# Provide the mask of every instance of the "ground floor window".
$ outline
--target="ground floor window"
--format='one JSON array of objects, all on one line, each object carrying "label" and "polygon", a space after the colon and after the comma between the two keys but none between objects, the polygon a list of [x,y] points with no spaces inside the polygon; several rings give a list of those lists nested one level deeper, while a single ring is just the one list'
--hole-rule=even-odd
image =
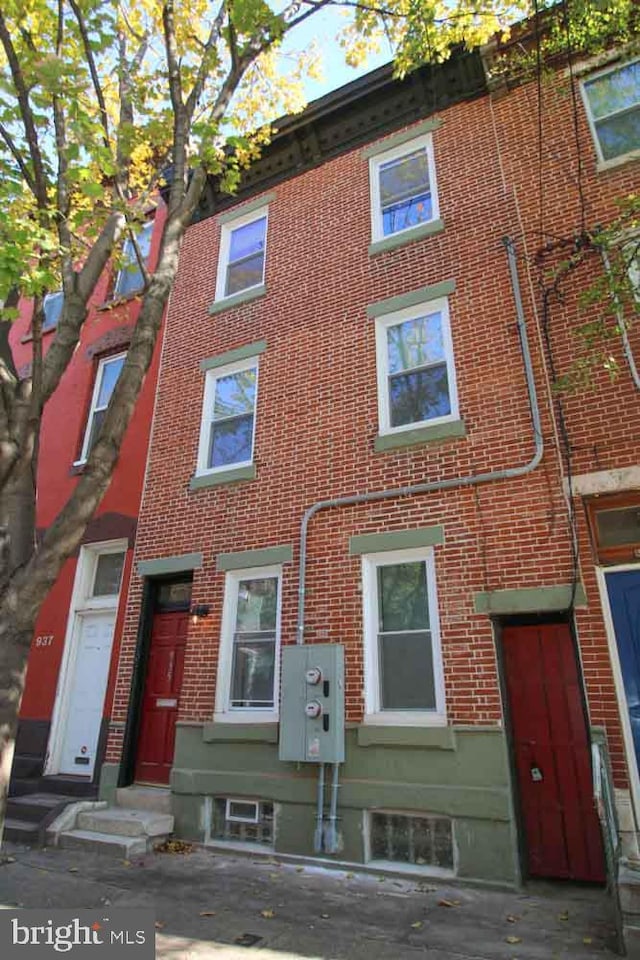
[{"label": "ground floor window", "polygon": [[214,802],[214,809],[212,839],[226,841],[256,843],[267,845],[273,845],[274,829],[274,810],[273,803],[269,801],[228,798],[216,798]]}]

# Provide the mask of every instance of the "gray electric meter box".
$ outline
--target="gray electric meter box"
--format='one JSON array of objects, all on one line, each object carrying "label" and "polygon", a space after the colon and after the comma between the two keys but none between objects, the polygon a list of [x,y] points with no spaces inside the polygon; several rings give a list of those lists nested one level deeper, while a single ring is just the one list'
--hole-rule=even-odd
[{"label": "gray electric meter box", "polygon": [[282,647],[282,682],[279,755],[281,760],[320,763],[344,763],[344,646],[340,644],[311,644]]}]

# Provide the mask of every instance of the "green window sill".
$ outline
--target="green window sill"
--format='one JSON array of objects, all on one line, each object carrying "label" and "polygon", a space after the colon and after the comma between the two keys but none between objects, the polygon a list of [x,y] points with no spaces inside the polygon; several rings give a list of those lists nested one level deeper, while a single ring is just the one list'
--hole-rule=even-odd
[{"label": "green window sill", "polygon": [[359,746],[416,747],[456,751],[456,738],[455,731],[450,727],[416,727],[369,725],[363,724],[358,727],[357,736]]},{"label": "green window sill", "polygon": [[189,485],[191,490],[196,490],[225,484],[238,481],[255,479],[256,473],[256,468],[254,463],[246,466],[231,468],[213,473],[200,476],[193,476],[190,481]]},{"label": "green window sill", "polygon": [[209,314],[214,315],[224,311],[244,304],[259,298],[266,294],[266,284],[260,284],[228,297],[213,302],[209,308]]},{"label": "green window sill", "polygon": [[427,223],[419,225],[377,241],[371,243],[368,248],[368,252],[370,256],[385,252],[407,244],[439,233],[444,230],[444,223],[442,219],[437,219]]},{"label": "green window sill", "polygon": [[275,720],[273,723],[246,723],[242,724],[210,722],[203,725],[203,741],[207,743],[220,742],[251,742],[278,743],[278,724]]},{"label": "green window sill", "polygon": [[440,424],[428,425],[405,431],[389,434],[379,434],[374,441],[374,451],[381,452],[421,444],[455,438],[461,438],[467,435],[466,427],[463,421],[459,420]]}]

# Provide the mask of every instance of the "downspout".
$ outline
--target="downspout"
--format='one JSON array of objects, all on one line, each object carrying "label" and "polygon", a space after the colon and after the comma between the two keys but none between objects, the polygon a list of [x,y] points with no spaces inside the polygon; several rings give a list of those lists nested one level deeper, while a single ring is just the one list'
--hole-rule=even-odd
[{"label": "downspout", "polygon": [[533,433],[534,447],[533,457],[524,465],[483,473],[385,490],[318,501],[306,510],[301,523],[300,542],[297,634],[296,644],[304,644],[304,634],[306,562],[308,527],[311,520],[319,511],[330,508],[354,505],[443,490],[477,486],[489,482],[525,476],[534,470],[541,462],[544,446],[536,390],[519,283],[514,242],[510,237],[504,237],[503,242],[507,253],[512,289],[516,307],[518,331],[525,372]]},{"label": "downspout", "polygon": [[[615,292],[613,298],[615,306],[617,320],[620,330],[624,351],[630,370],[633,381],[637,389],[640,390],[640,376],[628,337],[627,326],[624,318],[622,306],[619,298]],[[601,256],[607,273],[610,277],[612,272],[609,258],[607,252],[601,248]]]}]

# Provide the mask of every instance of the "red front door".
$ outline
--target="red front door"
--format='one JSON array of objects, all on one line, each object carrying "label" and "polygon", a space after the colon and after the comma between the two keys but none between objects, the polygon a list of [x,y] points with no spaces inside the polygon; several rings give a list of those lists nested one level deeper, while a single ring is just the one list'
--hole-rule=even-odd
[{"label": "red front door", "polygon": [[571,633],[567,624],[504,627],[503,635],[504,665],[522,821],[528,855],[528,872],[530,876],[604,882],[605,871],[600,826],[594,803],[589,739],[581,695],[578,668]]},{"label": "red front door", "polygon": [[188,622],[188,612],[175,612],[157,613],[153,619],[149,656],[141,709],[141,720],[136,759],[136,780],[157,783],[168,783],[174,755],[175,731],[183,672],[184,657]]}]

